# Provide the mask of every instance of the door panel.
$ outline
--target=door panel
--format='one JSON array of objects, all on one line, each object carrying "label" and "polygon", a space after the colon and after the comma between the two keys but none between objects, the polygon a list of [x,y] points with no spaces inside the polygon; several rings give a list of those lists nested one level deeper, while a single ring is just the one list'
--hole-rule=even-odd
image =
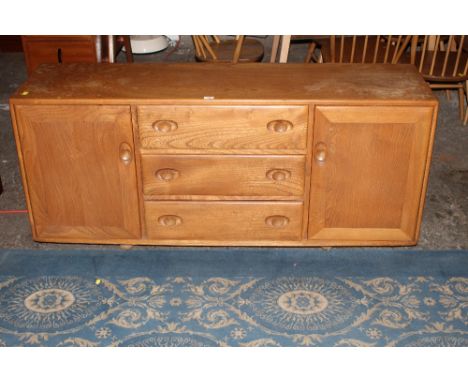
[{"label": "door panel", "polygon": [[309,228],[309,239],[340,240],[397,240],[410,242],[415,240],[418,215],[431,128],[431,122],[433,109],[429,107],[338,107],[318,106],[315,113],[314,142],[311,184]]},{"label": "door panel", "polygon": [[107,239],[140,238],[139,208],[130,111],[129,106],[38,106],[20,105],[15,108],[28,189],[37,238]]}]

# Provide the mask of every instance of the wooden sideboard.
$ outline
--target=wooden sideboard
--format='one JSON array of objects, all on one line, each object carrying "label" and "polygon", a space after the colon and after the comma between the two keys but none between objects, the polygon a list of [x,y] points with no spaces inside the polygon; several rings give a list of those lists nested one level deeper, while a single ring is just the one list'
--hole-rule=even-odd
[{"label": "wooden sideboard", "polygon": [[411,65],[267,64],[146,64],[123,65],[64,64],[41,66],[11,99],[11,112],[34,240],[49,242],[178,245],[329,246],[384,246],[414,245],[418,240],[437,116],[438,103],[416,69]]}]

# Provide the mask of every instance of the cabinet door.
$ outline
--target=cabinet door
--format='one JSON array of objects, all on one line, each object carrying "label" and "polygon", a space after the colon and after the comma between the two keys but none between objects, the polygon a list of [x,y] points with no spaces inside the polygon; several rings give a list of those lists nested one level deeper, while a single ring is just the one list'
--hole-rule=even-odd
[{"label": "cabinet door", "polygon": [[72,241],[79,239],[93,240],[139,238],[140,231],[139,207],[130,110],[129,106],[98,106],[76,105],[71,106],[17,105],[15,109],[27,186],[35,232],[35,239],[65,239]]},{"label": "cabinet door", "polygon": [[433,107],[410,107],[356,106],[352,107],[326,106],[318,106],[315,112],[315,119],[309,219],[309,238],[330,241],[396,241],[412,243],[416,242],[424,179],[430,141]]}]

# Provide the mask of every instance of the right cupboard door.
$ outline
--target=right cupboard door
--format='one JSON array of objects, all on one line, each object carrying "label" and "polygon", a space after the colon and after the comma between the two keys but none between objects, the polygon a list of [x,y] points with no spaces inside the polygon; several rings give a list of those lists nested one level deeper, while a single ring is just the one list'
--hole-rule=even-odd
[{"label": "right cupboard door", "polygon": [[432,123],[434,108],[417,106],[316,106],[315,111],[308,237],[312,240],[318,240],[335,245],[340,244],[391,242],[414,244],[417,240],[423,198],[423,187],[430,147]]}]

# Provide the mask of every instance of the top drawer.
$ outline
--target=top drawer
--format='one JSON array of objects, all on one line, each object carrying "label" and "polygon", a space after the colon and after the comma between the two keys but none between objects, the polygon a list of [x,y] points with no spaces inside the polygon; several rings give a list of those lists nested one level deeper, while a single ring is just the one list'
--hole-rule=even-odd
[{"label": "top drawer", "polygon": [[307,106],[139,106],[138,111],[138,120],[141,143],[143,149],[155,149],[173,152],[194,151],[232,152],[241,151],[283,152],[300,153],[304,152],[306,148],[307,124]]}]

